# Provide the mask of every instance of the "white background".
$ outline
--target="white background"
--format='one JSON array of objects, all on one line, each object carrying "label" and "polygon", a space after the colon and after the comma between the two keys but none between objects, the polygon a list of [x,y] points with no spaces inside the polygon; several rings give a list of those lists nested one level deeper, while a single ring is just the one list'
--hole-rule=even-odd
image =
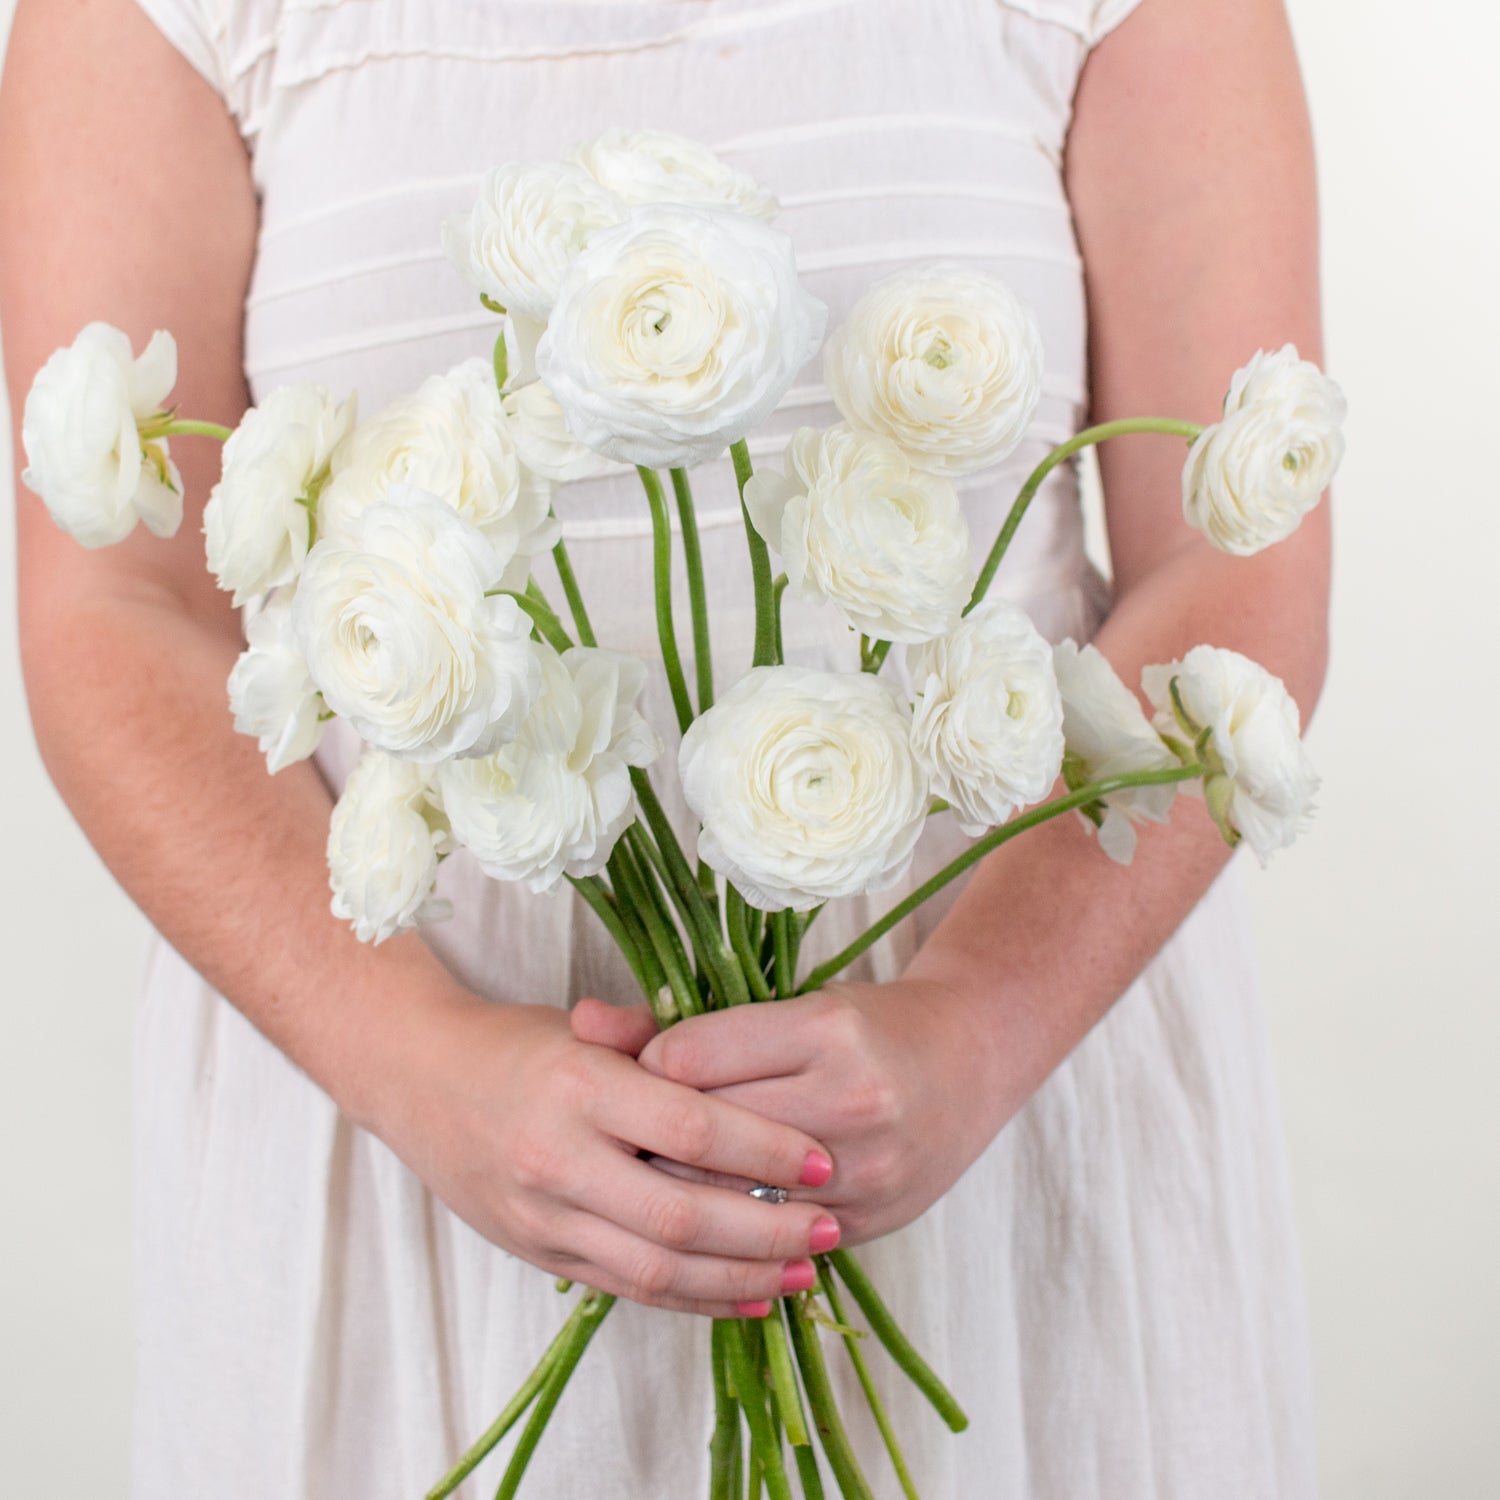
[{"label": "white background", "polygon": [[[1326,780],[1316,832],[1251,880],[1292,1159],[1312,1317],[1324,1500],[1491,1500],[1500,1495],[1500,911],[1489,846],[1497,797],[1488,760],[1500,738],[1493,570],[1500,548],[1500,487],[1493,448],[1500,315],[1500,193],[1493,154],[1500,139],[1494,60],[1500,53],[1500,17],[1487,5],[1290,0],[1314,112],[1323,188],[1329,360],[1350,398],[1349,455],[1340,478],[1333,673],[1309,742]],[[0,920],[3,924],[0,1137],[6,1144],[0,1262],[0,1473],[10,1494],[119,1496],[125,1489],[130,1373],[130,1031],[144,927],[58,803],[26,734],[9,593],[13,540],[0,526],[0,726]],[[0,207],[0,234],[24,232]],[[15,0],[0,0],[1,35]]]}]

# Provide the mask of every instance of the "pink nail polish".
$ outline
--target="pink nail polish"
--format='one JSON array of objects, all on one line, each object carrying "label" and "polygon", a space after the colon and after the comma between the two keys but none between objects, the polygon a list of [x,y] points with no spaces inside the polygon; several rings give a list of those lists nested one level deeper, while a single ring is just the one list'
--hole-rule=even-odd
[{"label": "pink nail polish", "polygon": [[747,1301],[736,1304],[736,1310],[739,1316],[747,1318],[763,1318],[769,1315],[771,1307],[770,1301]]},{"label": "pink nail polish", "polygon": [[810,1290],[816,1282],[816,1270],[810,1261],[803,1260],[786,1263],[783,1270],[782,1293],[800,1292]]},{"label": "pink nail polish", "polygon": [[825,1215],[817,1219],[812,1226],[810,1234],[810,1249],[812,1254],[824,1254],[838,1246],[841,1236],[841,1229],[837,1222],[831,1217]]},{"label": "pink nail polish", "polygon": [[809,1187],[821,1187],[829,1181],[832,1175],[833,1165],[830,1158],[821,1151],[814,1150],[808,1152],[799,1181],[801,1185]]}]

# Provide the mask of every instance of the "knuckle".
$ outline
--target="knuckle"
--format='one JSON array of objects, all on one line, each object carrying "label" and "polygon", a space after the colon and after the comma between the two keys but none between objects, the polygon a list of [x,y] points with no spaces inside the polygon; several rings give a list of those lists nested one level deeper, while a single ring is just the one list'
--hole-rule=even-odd
[{"label": "knuckle", "polygon": [[656,1305],[674,1289],[676,1279],[673,1257],[666,1253],[647,1251],[637,1256],[626,1273],[629,1299],[648,1305]]},{"label": "knuckle", "polygon": [[860,1173],[862,1196],[878,1201],[893,1197],[900,1190],[902,1179],[898,1154],[892,1147],[881,1147],[870,1152]]},{"label": "knuckle", "polygon": [[681,1082],[690,1079],[693,1075],[697,1054],[697,1048],[693,1036],[680,1026],[670,1029],[658,1038],[658,1065],[663,1076],[669,1080]]},{"label": "knuckle", "polygon": [[645,1205],[645,1217],[651,1237],[661,1244],[676,1250],[684,1249],[694,1244],[700,1228],[700,1216],[693,1202],[683,1192],[665,1191],[654,1195]]},{"label": "knuckle", "polygon": [[700,1098],[686,1098],[675,1103],[670,1107],[663,1123],[671,1154],[675,1160],[695,1165],[703,1165],[708,1161],[714,1145],[716,1133],[713,1115],[706,1101]]},{"label": "knuckle", "polygon": [[562,1163],[555,1143],[543,1135],[525,1134],[513,1141],[510,1153],[510,1168],[512,1178],[518,1188],[527,1193],[544,1193],[555,1187],[562,1175]]},{"label": "knuckle", "polygon": [[893,1080],[872,1071],[851,1081],[844,1091],[841,1103],[845,1118],[851,1126],[862,1132],[888,1129],[898,1122],[900,1114],[900,1093]]}]

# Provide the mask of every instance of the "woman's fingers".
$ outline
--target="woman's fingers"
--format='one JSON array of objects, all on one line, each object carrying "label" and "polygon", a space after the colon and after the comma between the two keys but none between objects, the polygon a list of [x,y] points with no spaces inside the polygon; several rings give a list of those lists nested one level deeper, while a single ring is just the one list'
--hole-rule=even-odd
[{"label": "woman's fingers", "polygon": [[640,1053],[640,1062],[652,1072],[698,1089],[711,1089],[734,1083],[798,1072],[828,1046],[831,1021],[829,997],[820,993],[767,1005],[744,1005],[685,1019],[649,1041]]},{"label": "woman's fingers", "polygon": [[580,1041],[607,1047],[635,1058],[659,1032],[649,1007],[643,1003],[627,1007],[614,1006],[593,998],[579,999],[569,1015],[574,1036]]}]

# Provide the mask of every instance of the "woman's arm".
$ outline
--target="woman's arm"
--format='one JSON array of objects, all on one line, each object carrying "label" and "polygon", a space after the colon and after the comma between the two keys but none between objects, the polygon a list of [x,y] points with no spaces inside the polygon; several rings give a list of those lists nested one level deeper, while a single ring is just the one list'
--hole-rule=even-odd
[{"label": "woman's arm", "polygon": [[[116,548],[86,552],[53,526],[39,501],[17,484],[23,667],[38,743],[52,777],[105,862],[169,941],[354,1118],[379,1134],[482,1234],[552,1271],[660,1304],[716,1312],[781,1291],[783,1263],[806,1255],[818,1209],[805,1204],[792,1219],[724,1190],[669,1182],[634,1158],[637,1147],[688,1155],[772,1182],[797,1183],[818,1143],[801,1132],[653,1077],[619,1054],[575,1041],[562,1012],[541,1005],[485,1005],[460,987],[414,935],[368,948],[330,915],[324,848],[331,802],[317,771],[305,762],[270,778],[253,741],[232,732],[225,681],[242,645],[238,617],[205,570],[201,532],[202,504],[219,470],[214,444],[175,439],[188,516],[170,543],[140,533]],[[15,19],[0,102],[0,200],[6,205],[0,283],[9,382],[17,407],[42,361],[93,318],[123,326],[138,347],[158,327],[177,336],[184,413],[233,425],[246,407],[240,336],[258,217],[245,148],[222,103],[129,0],[22,0]]]},{"label": "woman's arm", "polygon": [[[813,1131],[831,1147],[839,1168],[824,1194],[853,1240],[872,1237],[908,1222],[945,1191],[1106,1011],[1193,907],[1229,856],[1200,801],[1179,797],[1169,827],[1143,829],[1132,867],[1115,866],[1074,818],[1059,820],[1005,846],[984,863],[899,983],[839,986],[804,999],[688,1020],[640,1053],[648,1067]],[[1214,421],[1230,374],[1258,347],[1294,341],[1305,358],[1320,359],[1315,198],[1308,125],[1290,38],[1278,0],[1215,7],[1210,25],[1196,0],[1149,0],[1091,54],[1079,85],[1066,174],[1087,271],[1095,421],[1145,413]],[[1128,683],[1145,663],[1170,661],[1201,641],[1240,650],[1283,678],[1306,716],[1324,675],[1329,542],[1327,509],[1316,511],[1292,539],[1250,560],[1221,556],[1183,522],[1179,492],[1184,446],[1166,438],[1117,439],[1101,454],[1118,601],[1096,641]],[[638,1046],[619,1021],[585,1008],[574,1019],[580,1033]]]}]

